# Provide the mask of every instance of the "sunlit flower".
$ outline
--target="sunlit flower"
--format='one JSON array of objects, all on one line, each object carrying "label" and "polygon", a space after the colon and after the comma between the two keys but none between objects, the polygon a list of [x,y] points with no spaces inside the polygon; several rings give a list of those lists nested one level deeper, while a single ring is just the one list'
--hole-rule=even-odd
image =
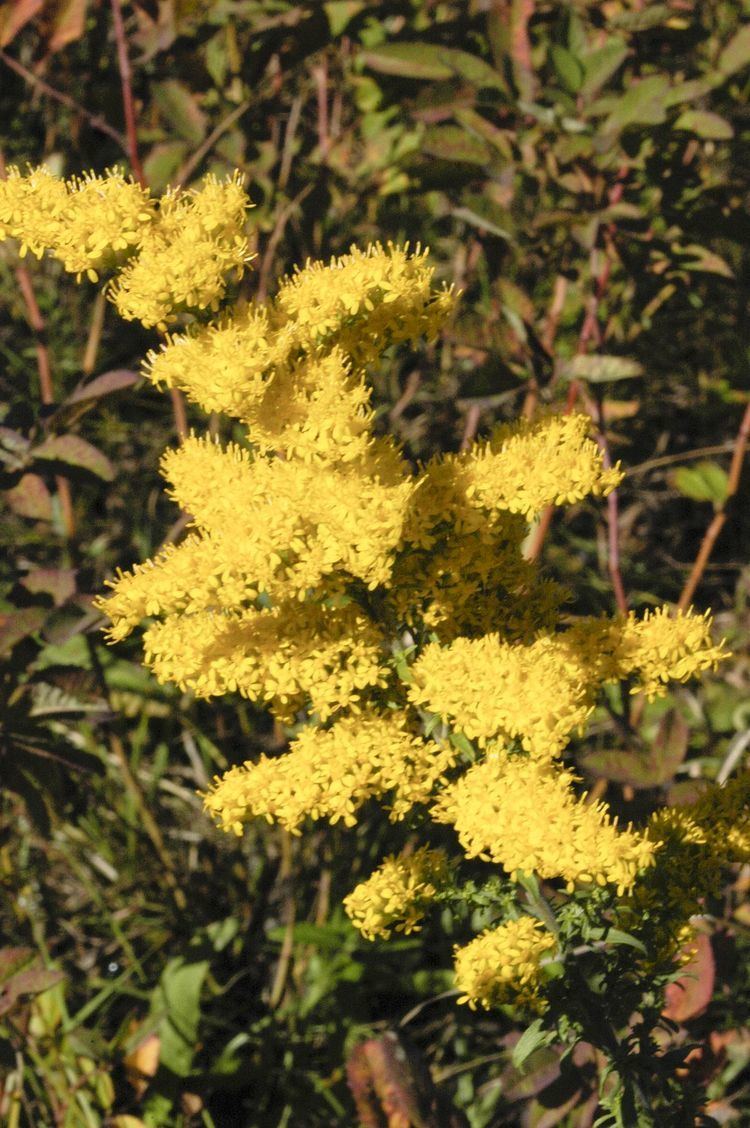
[{"label": "sunlit flower", "polygon": [[554,936],[532,917],[523,916],[515,920],[509,920],[495,928],[487,930],[463,947],[456,947],[454,956],[456,986],[462,993],[458,1001],[469,1005],[473,1009],[480,1007],[488,1009],[505,1004],[521,1004],[538,1010],[544,1006],[539,994],[541,960],[556,947]]},{"label": "sunlit flower", "polygon": [[491,746],[484,761],[470,768],[458,781],[442,792],[432,812],[437,821],[453,824],[466,855],[497,863],[513,876],[534,873],[546,879],[562,878],[571,890],[578,884],[616,885],[619,894],[631,887],[639,871],[650,864],[654,850],[652,842],[629,829],[619,830],[603,804],[577,797],[572,789],[574,778],[568,770]]},{"label": "sunlit flower", "polygon": [[447,857],[442,850],[433,850],[423,847],[412,853],[388,857],[370,877],[355,888],[344,900],[344,908],[354,924],[367,939],[388,938],[393,931],[408,934],[418,929],[427,908],[441,886],[446,883],[449,873]]}]

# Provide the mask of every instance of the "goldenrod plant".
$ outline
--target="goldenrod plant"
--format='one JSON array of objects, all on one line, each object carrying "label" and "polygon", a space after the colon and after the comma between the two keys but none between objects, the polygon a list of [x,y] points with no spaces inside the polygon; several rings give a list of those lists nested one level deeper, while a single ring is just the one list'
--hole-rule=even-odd
[{"label": "goldenrod plant", "polygon": [[415,930],[436,907],[472,902],[479,872],[499,890],[493,920],[454,950],[457,1000],[474,1008],[516,1007],[533,1019],[525,1052],[554,1038],[592,1042],[611,1059],[601,1124],[678,1124],[683,1107],[679,1081],[645,1054],[659,1015],[659,990],[679,966],[680,952],[723,864],[750,860],[750,776],[709,787],[691,808],[656,810],[646,826],[620,825],[605,803],[586,795],[566,753],[611,685],[652,698],[716,666],[728,656],[707,615],[658,608],[641,616],[575,617],[566,611],[566,592],[523,554],[530,528],[545,509],[608,496],[623,478],[620,466],[608,467],[585,414],[546,416],[501,427],[487,440],[416,466],[379,427],[365,373],[388,347],[436,337],[459,297],[451,288],[436,286],[427,250],[378,244],[296,270],[264,304],[231,303],[231,283],[248,268],[247,200],[239,176],[154,198],[116,171],[63,182],[40,167],[0,181],[0,234],[37,256],[49,251],[76,277],[107,278],[107,293],[122,315],[164,334],[142,369],[152,383],[180,390],[207,412],[223,412],[245,427],[244,441],[225,444],[193,433],[161,461],[170,495],[191,518],[187,537],[112,581],[112,594],[99,600],[115,644],[145,621],[144,660],[158,678],[206,699],[235,692],[266,708],[288,730],[288,750],[229,770],[204,795],[206,813],[238,837],[251,819],[266,819],[299,836],[314,819],[353,826],[367,801],[378,801],[404,830],[404,848],[349,893],[344,905],[355,926],[369,939]]}]

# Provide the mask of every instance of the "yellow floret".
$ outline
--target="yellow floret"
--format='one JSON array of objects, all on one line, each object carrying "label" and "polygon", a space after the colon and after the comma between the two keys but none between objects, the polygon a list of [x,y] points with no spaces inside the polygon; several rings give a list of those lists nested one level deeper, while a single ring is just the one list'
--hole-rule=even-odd
[{"label": "yellow floret", "polygon": [[388,857],[369,879],[357,886],[344,900],[344,908],[354,924],[367,939],[388,938],[393,931],[408,934],[418,929],[427,908],[441,886],[447,881],[449,873],[447,857],[442,850],[432,850],[422,846],[415,853]]},{"label": "yellow floret", "polygon": [[462,993],[458,1001],[469,1005],[473,1009],[480,1007],[488,1009],[505,1004],[519,1004],[529,1006],[533,1009],[542,1009],[543,1003],[539,996],[541,960],[556,947],[554,936],[535,919],[528,916],[523,916],[516,920],[510,920],[493,929],[487,930],[463,947],[456,947],[454,953],[456,986]]}]

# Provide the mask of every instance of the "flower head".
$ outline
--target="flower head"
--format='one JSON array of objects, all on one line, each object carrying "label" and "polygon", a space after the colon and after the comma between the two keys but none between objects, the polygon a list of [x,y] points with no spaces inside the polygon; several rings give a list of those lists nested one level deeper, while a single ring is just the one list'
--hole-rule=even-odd
[{"label": "flower head", "polygon": [[539,995],[541,959],[555,948],[555,938],[537,920],[528,916],[523,916],[515,920],[510,920],[493,929],[487,930],[463,947],[456,947],[454,952],[456,985],[462,993],[458,1001],[469,1005],[473,1009],[480,1007],[488,1009],[505,1004],[518,1004],[541,1010],[543,1003]]},{"label": "flower head", "polygon": [[408,934],[418,929],[427,907],[448,877],[449,871],[447,857],[443,851],[423,847],[412,853],[388,857],[367,880],[356,887],[344,900],[344,908],[354,924],[367,939],[388,938],[394,930]]}]

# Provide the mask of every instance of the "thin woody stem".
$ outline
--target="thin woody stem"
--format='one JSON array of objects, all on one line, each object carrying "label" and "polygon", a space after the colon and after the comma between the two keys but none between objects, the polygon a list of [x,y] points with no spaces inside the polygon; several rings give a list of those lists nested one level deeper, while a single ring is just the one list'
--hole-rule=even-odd
[{"label": "thin woody stem", "polygon": [[111,0],[114,32],[121,85],[123,108],[126,129],[127,149],[134,176],[141,185],[145,186],[145,177],[138,150],[136,116],[132,90],[132,74],[128,52],[126,36],[120,0]]},{"label": "thin woody stem", "polygon": [[15,72],[26,82],[54,100],[70,109],[85,119],[92,128],[110,137],[125,153],[129,155],[127,140],[123,134],[112,126],[100,115],[93,114],[68,94],[59,91],[0,48],[0,59],[7,67]]},{"label": "thin woody stem", "polygon": [[[136,112],[132,88],[132,75],[121,5],[121,0],[111,0],[113,23],[121,85],[122,102],[126,129],[127,149],[133,174],[138,183],[145,187],[146,180],[138,149]],[[184,398],[178,389],[171,388],[170,392],[175,428],[180,439],[184,439],[188,433],[188,428]]]},{"label": "thin woody stem", "polygon": [[[621,573],[619,541],[619,502],[617,489],[613,489],[607,497],[608,550],[607,561],[616,604],[623,616],[628,614],[629,608]],[[604,469],[609,470],[613,467],[605,426],[602,397],[600,393],[595,399],[596,417],[596,439],[601,450]]]},{"label": "thin woody stem", "polygon": [[685,611],[690,604],[709,560],[716,541],[728,517],[728,507],[738,490],[747,447],[750,440],[750,402],[745,409],[735,441],[727,484],[726,495],[717,510],[703,537],[697,556],[677,604],[678,611]]}]

